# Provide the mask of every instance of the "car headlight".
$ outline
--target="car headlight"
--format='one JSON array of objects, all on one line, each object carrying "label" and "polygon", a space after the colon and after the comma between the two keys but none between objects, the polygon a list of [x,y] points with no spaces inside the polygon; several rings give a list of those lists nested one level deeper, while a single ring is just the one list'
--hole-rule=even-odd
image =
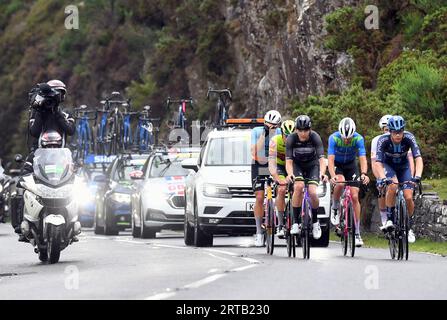
[{"label": "car headlight", "polygon": [[210,197],[227,198],[231,198],[232,196],[230,192],[228,187],[223,185],[205,184],[204,185],[203,190],[203,194],[206,196]]},{"label": "car headlight", "polygon": [[114,193],[111,195],[111,199],[117,202],[124,203],[129,203],[131,202],[131,198],[130,194],[118,193]]},{"label": "car headlight", "polygon": [[327,192],[327,188],[326,183],[322,183],[324,184],[320,184],[317,188],[317,193],[318,197],[322,198],[323,197],[325,196]]}]

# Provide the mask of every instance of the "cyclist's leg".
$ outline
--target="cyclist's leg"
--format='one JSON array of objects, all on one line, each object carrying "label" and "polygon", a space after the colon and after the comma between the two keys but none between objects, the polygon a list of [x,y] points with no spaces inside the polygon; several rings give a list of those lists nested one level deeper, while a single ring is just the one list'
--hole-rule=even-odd
[{"label": "cyclist's leg", "polygon": [[[355,215],[355,228],[356,234],[360,234],[361,207],[359,199],[360,182],[353,182],[348,184],[351,188],[351,198],[353,203],[353,207]],[[348,180],[353,180],[359,177],[360,175],[359,169],[358,165],[355,160],[345,165],[344,171],[344,177]]]},{"label": "cyclist's leg", "polygon": [[[336,184],[334,188],[332,201],[332,209],[333,209],[338,211],[340,207],[340,198],[342,194],[344,189],[344,185],[342,184]],[[343,164],[341,164],[336,162],[335,165],[336,169],[335,167],[336,178],[338,182],[342,182],[345,181],[345,177],[343,174]]]},{"label": "cyclist's leg", "polygon": [[308,191],[310,199],[311,204],[312,216],[312,223],[317,223],[318,221],[319,198],[317,194],[317,188],[319,184],[320,178],[320,171],[319,162],[311,166],[305,170],[305,174],[304,178],[308,180]]},{"label": "cyclist's leg", "polygon": [[[285,197],[287,189],[287,185],[278,185],[277,188],[276,199],[275,199],[277,210],[279,223],[278,224],[279,227],[283,226],[285,207]],[[286,171],[284,166],[277,165],[277,170],[280,180],[285,180],[287,175]]]},{"label": "cyclist's leg", "polygon": [[[395,207],[397,206],[395,205],[396,199],[396,192],[398,188],[398,186],[394,184],[387,186],[386,198],[387,216],[387,220],[390,221],[394,222]],[[396,174],[396,171],[389,165],[384,163],[384,165],[386,177],[393,180],[393,182],[398,182]]]},{"label": "cyclist's leg", "polygon": [[254,215],[256,223],[256,234],[262,234],[262,229],[261,227],[264,214],[264,208],[263,204],[264,200],[264,183],[258,180],[261,176],[262,166],[257,162],[252,164],[251,172],[252,176],[253,190],[255,194],[256,198],[254,209]]},{"label": "cyclist's leg", "polygon": [[294,177],[295,175],[294,190],[292,200],[293,222],[295,224],[301,224],[301,214],[303,198],[304,182],[303,170],[302,170],[301,166],[295,162],[293,164]]}]

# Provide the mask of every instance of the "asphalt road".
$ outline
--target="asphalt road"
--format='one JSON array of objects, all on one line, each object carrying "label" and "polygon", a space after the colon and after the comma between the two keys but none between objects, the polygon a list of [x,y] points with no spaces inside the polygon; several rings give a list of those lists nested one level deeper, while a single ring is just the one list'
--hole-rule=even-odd
[{"label": "asphalt road", "polygon": [[355,258],[343,257],[338,243],[331,243],[329,248],[312,248],[310,261],[301,260],[301,251],[297,251],[297,258],[293,259],[287,257],[285,246],[277,247],[273,256],[265,255],[265,248],[254,248],[252,237],[216,237],[213,248],[199,248],[185,247],[181,232],[160,232],[157,239],[149,240],[135,239],[127,232],[115,237],[97,236],[90,230],[84,230],[79,242],[62,251],[60,263],[52,265],[40,263],[30,244],[19,243],[10,225],[0,224],[0,299],[181,299],[199,300],[204,299],[248,299],[252,300],[291,299],[447,299],[447,258],[428,254],[410,252],[410,261],[391,261],[388,250],[360,248]]}]

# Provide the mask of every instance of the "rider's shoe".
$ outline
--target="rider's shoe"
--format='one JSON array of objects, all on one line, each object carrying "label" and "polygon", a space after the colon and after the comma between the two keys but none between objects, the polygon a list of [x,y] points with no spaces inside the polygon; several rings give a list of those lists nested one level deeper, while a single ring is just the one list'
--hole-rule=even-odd
[{"label": "rider's shoe", "polygon": [[292,226],[290,233],[294,235],[299,234],[300,230],[299,224],[298,223],[294,223]]},{"label": "rider's shoe", "polygon": [[278,226],[277,229],[277,235],[280,239],[284,239],[285,235],[284,230],[284,226]]},{"label": "rider's shoe", "polygon": [[256,234],[255,237],[255,246],[258,247],[262,247],[264,245],[263,240],[263,235],[261,234]]},{"label": "rider's shoe", "polygon": [[393,231],[395,227],[394,226],[393,222],[391,220],[387,220],[387,222],[381,227],[380,228],[382,231],[386,233],[387,232]]},{"label": "rider's shoe", "polygon": [[343,233],[341,228],[338,226],[335,227],[335,232],[336,236],[340,237],[341,238]]},{"label": "rider's shoe", "polygon": [[79,238],[77,236],[73,236],[72,238],[72,242],[79,242]]},{"label": "rider's shoe", "polygon": [[362,239],[360,235],[358,234],[356,235],[355,236],[355,246],[358,247],[362,247],[364,244]]},{"label": "rider's shoe", "polygon": [[28,243],[30,242],[28,238],[27,238],[22,234],[20,234],[18,240],[19,242],[23,242]]},{"label": "rider's shoe", "polygon": [[339,225],[340,221],[340,217],[338,213],[338,209],[333,209],[331,212],[331,218],[330,216],[331,222],[331,223],[335,226]]},{"label": "rider's shoe", "polygon": [[320,239],[320,238],[322,234],[322,232],[321,227],[319,222],[317,222],[313,224],[313,228],[312,233],[313,233],[313,237],[315,240]]},{"label": "rider's shoe", "polygon": [[414,234],[413,230],[410,229],[408,233],[408,242],[410,243],[414,243],[416,240],[415,234]]}]

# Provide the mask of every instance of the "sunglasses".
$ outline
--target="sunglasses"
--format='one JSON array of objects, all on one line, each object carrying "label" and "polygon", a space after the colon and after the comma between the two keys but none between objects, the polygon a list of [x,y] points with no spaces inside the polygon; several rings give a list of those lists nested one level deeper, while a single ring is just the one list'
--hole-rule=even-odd
[{"label": "sunglasses", "polygon": [[307,129],[298,129],[299,132],[305,132],[310,131],[310,128],[305,128]]},{"label": "sunglasses", "polygon": [[390,130],[391,134],[398,135],[403,134],[404,130],[400,130],[398,131],[391,131]]}]

